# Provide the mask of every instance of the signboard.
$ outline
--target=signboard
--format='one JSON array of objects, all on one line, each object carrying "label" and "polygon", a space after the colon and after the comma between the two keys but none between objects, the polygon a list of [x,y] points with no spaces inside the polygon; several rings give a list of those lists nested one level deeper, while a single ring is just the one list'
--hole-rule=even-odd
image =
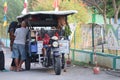
[{"label": "signboard", "polygon": [[38,50],[37,54],[41,54],[42,52],[43,45],[43,41],[37,41],[37,46]]},{"label": "signboard", "polygon": [[59,43],[60,44],[59,49],[60,53],[70,54],[69,53],[69,48],[70,50],[69,41],[67,40],[60,40]]},{"label": "signboard", "polygon": [[[81,48],[84,49],[91,47],[92,47],[92,26],[90,25],[84,24],[86,25],[81,25],[81,44],[79,45],[82,45]],[[78,39],[80,39],[79,37]]]},{"label": "signboard", "polygon": [[103,30],[102,26],[98,25],[95,25],[94,28],[94,45],[99,46],[97,45],[102,45],[103,34]]}]

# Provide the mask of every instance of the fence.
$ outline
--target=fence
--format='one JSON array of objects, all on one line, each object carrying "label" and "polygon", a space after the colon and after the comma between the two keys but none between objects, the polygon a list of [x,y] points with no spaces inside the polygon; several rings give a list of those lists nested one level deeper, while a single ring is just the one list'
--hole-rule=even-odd
[{"label": "fence", "polygon": [[[99,65],[112,68],[115,69],[120,69],[120,56],[112,55],[114,54],[109,54],[98,52],[96,52],[97,57],[97,61]],[[92,62],[90,63],[94,64],[94,52],[90,51],[86,51],[82,50],[71,49],[71,59],[74,61],[78,61],[87,63]]]}]

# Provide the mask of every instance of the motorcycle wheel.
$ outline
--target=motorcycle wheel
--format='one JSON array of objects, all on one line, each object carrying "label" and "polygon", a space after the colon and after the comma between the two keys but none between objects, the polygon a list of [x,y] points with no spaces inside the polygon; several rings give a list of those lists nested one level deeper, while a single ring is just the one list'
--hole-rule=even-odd
[{"label": "motorcycle wheel", "polygon": [[61,61],[60,57],[55,57],[54,67],[55,73],[56,75],[60,75],[61,73]]},{"label": "motorcycle wheel", "polygon": [[62,53],[62,61],[61,59],[62,65],[62,69],[66,68],[65,67],[65,60],[64,53]]},{"label": "motorcycle wheel", "polygon": [[26,70],[30,70],[31,65],[30,64],[30,58],[27,58],[25,61],[25,68]]}]

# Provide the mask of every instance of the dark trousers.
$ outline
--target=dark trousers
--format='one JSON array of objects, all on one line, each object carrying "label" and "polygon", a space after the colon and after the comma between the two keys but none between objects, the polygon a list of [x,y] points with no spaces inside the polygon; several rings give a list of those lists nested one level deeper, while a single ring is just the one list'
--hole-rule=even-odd
[{"label": "dark trousers", "polygon": [[5,62],[4,55],[3,51],[0,51],[0,70],[4,70],[5,68],[4,69]]}]

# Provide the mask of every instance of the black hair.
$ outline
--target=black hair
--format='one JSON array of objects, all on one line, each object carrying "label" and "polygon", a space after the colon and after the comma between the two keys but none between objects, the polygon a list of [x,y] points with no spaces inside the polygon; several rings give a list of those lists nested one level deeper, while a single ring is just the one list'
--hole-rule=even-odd
[{"label": "black hair", "polygon": [[18,26],[18,22],[16,21],[12,21],[9,26],[8,31],[9,34],[10,32],[10,31],[12,28],[15,33],[16,28],[20,27]]}]

